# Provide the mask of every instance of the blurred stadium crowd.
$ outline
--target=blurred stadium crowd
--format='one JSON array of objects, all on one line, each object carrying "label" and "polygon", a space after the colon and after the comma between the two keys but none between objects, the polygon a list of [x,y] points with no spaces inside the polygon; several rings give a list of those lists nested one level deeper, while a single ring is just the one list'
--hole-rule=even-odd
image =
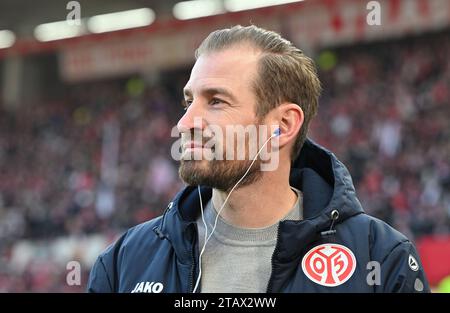
[{"label": "blurred stadium crowd", "polygon": [[[189,75],[188,70],[170,74],[170,83],[147,86],[140,80],[94,82],[68,87],[63,99],[25,105],[13,112],[0,106],[0,249],[0,291],[83,291],[89,268],[98,253],[124,229],[159,215],[172,197],[182,186],[177,173],[177,163],[170,158],[171,144],[177,139],[171,137],[170,131],[183,112],[180,105],[182,87]],[[419,38],[347,47],[321,52],[316,58],[324,88],[319,113],[311,125],[310,138],[331,150],[349,167],[365,211],[386,221],[411,238],[416,239],[425,235],[450,232],[450,93],[450,36],[447,32]],[[105,125],[113,125],[119,132],[119,153],[115,187],[112,193],[104,186],[101,161]],[[66,283],[66,262],[79,259],[82,264],[82,285],[70,287]]]}]

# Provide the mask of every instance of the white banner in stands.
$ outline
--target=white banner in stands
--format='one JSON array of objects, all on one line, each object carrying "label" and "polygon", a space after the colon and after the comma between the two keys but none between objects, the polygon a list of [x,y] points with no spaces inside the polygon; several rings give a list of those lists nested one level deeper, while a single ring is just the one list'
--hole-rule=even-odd
[{"label": "white banner in stands", "polygon": [[190,47],[189,38],[174,34],[168,37],[156,36],[142,36],[142,34],[138,37],[132,37],[121,40],[105,41],[100,44],[89,45],[82,47],[74,47],[63,51],[60,56],[60,68],[63,78],[69,81],[76,81],[125,74],[137,73],[181,64],[185,64],[193,61],[193,53],[186,53],[187,49],[194,49]]}]

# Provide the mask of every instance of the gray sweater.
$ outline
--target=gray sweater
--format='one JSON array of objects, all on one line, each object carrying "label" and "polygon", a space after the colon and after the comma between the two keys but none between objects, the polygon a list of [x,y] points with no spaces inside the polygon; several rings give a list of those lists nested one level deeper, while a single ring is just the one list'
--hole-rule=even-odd
[{"label": "gray sweater", "polygon": [[[275,248],[279,222],[265,228],[240,228],[229,224],[219,216],[215,231],[208,242],[202,257],[202,268],[201,291],[205,293],[212,292],[223,292],[242,293],[246,292],[261,293],[266,292],[271,273],[271,258]],[[291,187],[298,195],[297,201],[292,209],[282,220],[302,220],[302,196],[301,191]],[[208,235],[212,231],[217,213],[210,200],[204,209],[205,220],[208,227]],[[205,228],[201,216],[197,220],[199,235],[199,246],[200,252],[203,247],[205,236]]]}]

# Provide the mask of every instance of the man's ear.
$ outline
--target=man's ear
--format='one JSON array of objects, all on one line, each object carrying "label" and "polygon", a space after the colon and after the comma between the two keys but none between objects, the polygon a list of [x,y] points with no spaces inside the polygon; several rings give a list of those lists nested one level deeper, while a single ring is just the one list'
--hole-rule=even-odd
[{"label": "man's ear", "polygon": [[296,139],[304,121],[304,115],[303,111],[300,106],[294,103],[285,102],[281,104],[277,107],[277,115],[281,132],[279,139],[279,147],[281,148],[286,145],[290,143],[294,144],[295,140]]}]

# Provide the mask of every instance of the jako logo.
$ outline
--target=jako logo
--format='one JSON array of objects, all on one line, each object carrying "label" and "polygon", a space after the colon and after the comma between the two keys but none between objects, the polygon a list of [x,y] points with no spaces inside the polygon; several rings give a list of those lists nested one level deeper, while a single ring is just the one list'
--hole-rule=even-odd
[{"label": "jako logo", "polygon": [[163,289],[163,284],[159,282],[153,283],[155,282],[139,282],[141,283],[137,283],[135,287],[131,292],[132,293],[160,293]]}]

